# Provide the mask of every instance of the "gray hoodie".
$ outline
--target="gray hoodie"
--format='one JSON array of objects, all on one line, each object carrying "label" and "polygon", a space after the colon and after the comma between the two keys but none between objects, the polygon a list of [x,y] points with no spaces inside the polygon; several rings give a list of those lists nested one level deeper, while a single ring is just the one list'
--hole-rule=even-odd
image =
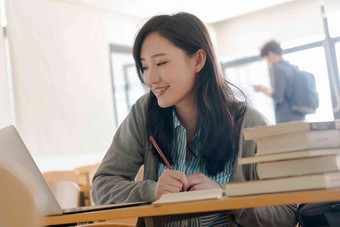
[{"label": "gray hoodie", "polygon": [[[139,99],[132,107],[130,112],[126,118],[115,133],[112,144],[93,178],[92,194],[95,204],[105,204],[124,203],[138,201],[153,201],[157,199],[156,194],[156,170],[159,162],[152,150],[152,145],[148,139],[146,132],[146,118],[148,93]],[[241,209],[225,211],[229,216],[229,227],[237,226],[288,227],[296,225],[296,205],[288,205],[286,206],[277,206]],[[243,118],[235,122],[235,138],[238,142],[239,146],[238,153],[238,158],[245,157],[254,156],[256,152],[256,143],[253,141],[244,141],[242,132],[244,128],[259,126],[268,124],[265,118],[260,113],[249,107],[248,106],[246,112]],[[234,166],[232,176],[230,182],[246,181],[258,179],[256,172],[255,165],[238,165],[236,160]],[[145,220],[139,218],[137,226],[161,226],[162,218],[145,218]],[[134,180],[138,171],[143,164],[144,170],[143,181],[135,182]],[[172,219],[176,220],[176,216],[172,216],[165,219],[168,221]]]}]

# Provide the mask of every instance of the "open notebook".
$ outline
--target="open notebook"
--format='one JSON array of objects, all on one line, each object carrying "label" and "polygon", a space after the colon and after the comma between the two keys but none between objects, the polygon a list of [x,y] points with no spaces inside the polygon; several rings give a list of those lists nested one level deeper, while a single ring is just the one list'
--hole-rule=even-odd
[{"label": "open notebook", "polygon": [[196,201],[211,200],[221,199],[223,195],[223,191],[222,188],[215,188],[213,189],[209,189],[193,191],[189,191],[183,192],[173,193],[163,194],[160,199],[157,200],[152,203],[155,206],[159,206],[163,204],[175,203],[188,202]]},{"label": "open notebook", "polygon": [[96,206],[79,207],[63,209],[61,208],[49,187],[47,183],[44,179],[39,169],[30,154],[23,142],[20,136],[14,126],[10,125],[10,126],[0,129],[0,160],[3,163],[8,163],[9,166],[11,163],[15,163],[21,166],[24,171],[28,174],[35,184],[38,184],[42,194],[41,196],[46,197],[46,201],[42,208],[42,213],[45,215],[56,215],[89,211],[108,209],[137,205],[142,204],[146,204],[146,201],[119,204],[115,204]]}]

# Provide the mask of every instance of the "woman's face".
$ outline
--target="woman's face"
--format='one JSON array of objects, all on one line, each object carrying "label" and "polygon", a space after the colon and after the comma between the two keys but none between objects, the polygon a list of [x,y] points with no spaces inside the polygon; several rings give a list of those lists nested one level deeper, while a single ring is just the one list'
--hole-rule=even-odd
[{"label": "woman's face", "polygon": [[189,56],[181,49],[173,45],[170,41],[163,37],[157,32],[151,33],[145,38],[141,47],[141,61],[143,69],[143,78],[145,83],[151,90],[157,98],[159,106],[163,108],[174,106],[177,108],[193,107],[194,95],[194,88],[196,77],[196,61],[194,56]]}]

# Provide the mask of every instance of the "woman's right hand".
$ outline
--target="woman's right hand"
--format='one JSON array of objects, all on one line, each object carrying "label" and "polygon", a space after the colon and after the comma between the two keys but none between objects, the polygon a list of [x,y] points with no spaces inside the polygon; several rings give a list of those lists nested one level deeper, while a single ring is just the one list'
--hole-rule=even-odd
[{"label": "woman's right hand", "polygon": [[159,178],[157,186],[156,194],[158,198],[160,198],[162,194],[170,193],[174,193],[182,191],[186,191],[188,187],[188,180],[186,176],[183,172],[175,170],[172,170],[166,169]]}]

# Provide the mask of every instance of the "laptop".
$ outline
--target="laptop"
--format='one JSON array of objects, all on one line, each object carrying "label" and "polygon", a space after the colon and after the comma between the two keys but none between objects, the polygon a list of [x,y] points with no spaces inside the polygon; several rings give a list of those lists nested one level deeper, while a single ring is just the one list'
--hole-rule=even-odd
[{"label": "laptop", "polygon": [[132,206],[149,203],[145,201],[127,203],[93,206],[79,207],[63,209],[61,208],[40,171],[22,140],[16,129],[12,124],[10,126],[0,129],[0,161],[5,164],[10,165],[10,163],[15,163],[22,167],[22,171],[25,171],[34,182],[35,184],[39,185],[39,189],[41,190],[42,196],[46,197],[46,202],[43,203],[42,210],[41,212],[45,215],[56,215],[76,213],[83,212],[100,210]]}]

